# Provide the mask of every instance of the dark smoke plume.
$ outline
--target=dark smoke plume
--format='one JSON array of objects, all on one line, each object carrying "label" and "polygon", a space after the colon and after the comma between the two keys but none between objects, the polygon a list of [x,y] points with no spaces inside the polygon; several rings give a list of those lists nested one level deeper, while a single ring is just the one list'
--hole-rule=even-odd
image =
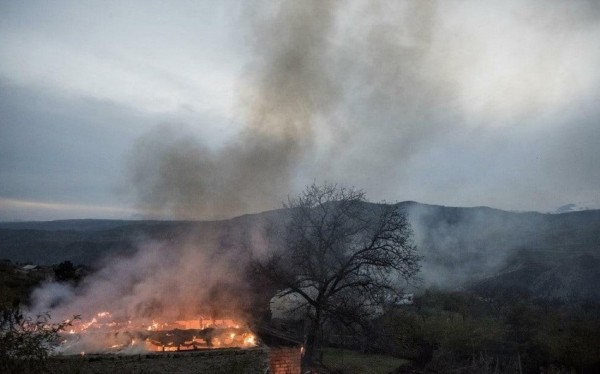
[{"label": "dark smoke plume", "polygon": [[250,40],[257,55],[249,68],[249,85],[241,94],[241,111],[244,117],[244,127],[236,139],[223,148],[214,151],[182,129],[172,126],[162,126],[140,139],[134,149],[130,174],[142,211],[149,215],[168,216],[183,218],[215,218],[275,207],[290,189],[299,162],[314,146],[315,118],[328,110],[336,96],[336,88],[329,77],[327,61],[328,37],[332,27],[334,10],[331,2],[302,2],[288,1],[260,9],[252,18]]},{"label": "dark smoke plume", "polygon": [[[162,126],[140,139],[133,153],[131,172],[135,194],[144,214],[163,217],[198,218],[224,217],[275,208],[286,197],[314,180],[329,180],[366,189],[374,199],[408,199],[447,204],[495,204],[527,195],[536,204],[553,198],[536,192],[539,185],[561,184],[568,191],[570,180],[590,180],[590,186],[599,178],[587,168],[563,167],[571,164],[589,165],[599,158],[593,139],[598,138],[597,126],[588,125],[597,117],[592,103],[597,95],[597,73],[592,67],[598,58],[591,46],[597,44],[599,8],[590,2],[547,3],[538,1],[494,3],[492,17],[489,4],[427,0],[389,1],[357,1],[346,2],[320,1],[252,2],[242,14],[246,42],[253,54],[241,80],[236,113],[241,115],[242,128],[232,141],[218,149],[176,127]],[[563,145],[565,137],[584,146],[574,151]],[[572,107],[571,102],[582,102],[582,109]],[[580,193],[588,196],[591,188]]]},{"label": "dark smoke plume", "polygon": [[444,132],[439,113],[429,109],[445,105],[452,86],[435,68],[436,62],[430,50],[437,19],[436,3],[432,1],[412,2],[395,5],[384,2],[359,2],[343,7],[332,1],[283,1],[250,7],[244,13],[248,31],[248,41],[255,55],[247,68],[239,99],[243,128],[234,140],[220,149],[212,150],[186,130],[176,126],[161,126],[139,140],[133,153],[130,175],[142,212],[151,216],[168,216],[180,218],[217,218],[274,208],[290,193],[314,179],[329,179],[351,184],[358,182],[371,190],[373,165],[377,164],[392,173],[397,173],[397,167],[390,167],[389,162],[400,155],[406,160]]}]

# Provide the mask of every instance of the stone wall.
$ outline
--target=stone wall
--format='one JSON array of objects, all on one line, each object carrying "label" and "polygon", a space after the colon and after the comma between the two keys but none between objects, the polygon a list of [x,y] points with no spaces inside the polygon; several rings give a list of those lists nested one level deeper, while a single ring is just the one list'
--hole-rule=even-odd
[{"label": "stone wall", "polygon": [[270,374],[301,374],[301,352],[299,347],[280,347],[278,348],[271,348],[269,359]]},{"label": "stone wall", "polygon": [[[173,373],[180,374],[203,373],[226,374],[264,374],[269,366],[269,349],[265,347],[244,349],[217,349],[187,352],[164,352],[135,355],[94,355],[72,356],[57,356],[50,359],[48,365],[51,373],[108,374],[126,373],[131,374],[143,374]],[[285,371],[280,373],[301,373],[297,371]]]}]

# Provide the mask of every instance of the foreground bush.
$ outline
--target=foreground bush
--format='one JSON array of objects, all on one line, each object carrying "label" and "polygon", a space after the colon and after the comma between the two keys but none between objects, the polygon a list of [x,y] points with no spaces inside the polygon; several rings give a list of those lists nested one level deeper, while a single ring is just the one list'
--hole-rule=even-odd
[{"label": "foreground bush", "polygon": [[25,316],[18,306],[5,306],[0,308],[0,373],[38,373],[47,371],[46,360],[53,349],[59,342],[60,337],[59,333],[72,324],[68,321],[58,323],[49,323],[50,318],[48,314],[39,315],[35,317]]}]

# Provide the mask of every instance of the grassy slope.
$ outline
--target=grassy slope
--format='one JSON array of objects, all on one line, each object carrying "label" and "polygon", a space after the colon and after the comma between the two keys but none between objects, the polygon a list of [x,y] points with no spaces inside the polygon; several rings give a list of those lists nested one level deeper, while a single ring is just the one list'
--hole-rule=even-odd
[{"label": "grassy slope", "polygon": [[323,362],[326,367],[333,370],[340,370],[345,374],[384,374],[389,373],[410,361],[406,360],[384,355],[372,354],[366,354],[349,350],[330,348],[325,348],[323,356]]}]

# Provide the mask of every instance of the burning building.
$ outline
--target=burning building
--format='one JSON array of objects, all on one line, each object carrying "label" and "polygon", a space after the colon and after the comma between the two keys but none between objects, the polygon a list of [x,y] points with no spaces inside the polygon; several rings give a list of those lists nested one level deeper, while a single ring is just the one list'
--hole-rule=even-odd
[{"label": "burning building", "polygon": [[268,367],[273,374],[300,373],[301,344],[271,337],[263,340],[251,323],[253,302],[248,290],[247,280],[240,272],[241,257],[221,250],[198,249],[197,237],[176,243],[144,242],[131,256],[110,259],[96,272],[83,280],[77,288],[68,284],[48,283],[34,292],[31,314],[48,310],[53,319],[62,320],[70,318],[71,325],[63,333],[50,365],[58,372],[68,372],[75,364],[82,373],[149,372],[265,373]]},{"label": "burning building", "polygon": [[75,321],[70,329],[64,334],[57,351],[60,354],[73,354],[89,352],[96,353],[137,353],[194,350],[218,348],[249,348],[257,345],[256,337],[245,324],[229,319],[216,319],[199,317],[194,319],[169,322],[142,319],[125,321],[113,318],[110,312],[101,312],[88,321]]},{"label": "burning building", "polygon": [[[187,373],[245,373],[300,374],[302,347],[301,343],[288,338],[272,330],[263,328],[260,332],[262,339],[258,338],[247,326],[243,326],[232,320],[194,319],[170,323],[155,321],[149,323],[114,320],[109,312],[102,312],[89,321],[82,321],[73,324],[73,328],[63,334],[64,339],[60,345],[56,355],[50,360],[49,367],[58,373],[76,369],[80,373],[106,373],[127,372],[162,373],[166,372]],[[84,348],[91,350],[76,352]]]}]

